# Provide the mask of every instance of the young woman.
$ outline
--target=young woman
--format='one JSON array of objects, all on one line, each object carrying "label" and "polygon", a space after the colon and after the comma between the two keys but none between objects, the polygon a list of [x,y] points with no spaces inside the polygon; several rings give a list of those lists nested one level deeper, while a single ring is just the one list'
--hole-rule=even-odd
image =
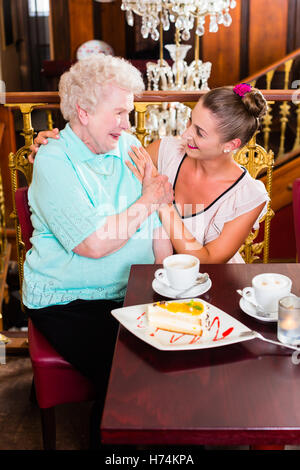
[{"label": "young woman", "polygon": [[129,154],[136,166],[127,161],[128,166],[140,180],[143,176],[146,162],[151,162],[154,173],[158,172],[167,176],[173,185],[175,196],[174,202],[160,209],[159,215],[177,253],[194,254],[204,263],[244,262],[238,251],[250,232],[252,227],[257,228],[260,219],[266,211],[269,197],[263,183],[251,177],[245,168],[237,164],[234,159],[234,152],[248,142],[260,125],[260,121],[267,109],[267,104],[260,91],[247,84],[241,84],[234,87],[223,87],[211,90],[200,99],[192,112],[190,124],[180,139],[173,137],[166,137],[149,145],[146,149],[134,147]]}]

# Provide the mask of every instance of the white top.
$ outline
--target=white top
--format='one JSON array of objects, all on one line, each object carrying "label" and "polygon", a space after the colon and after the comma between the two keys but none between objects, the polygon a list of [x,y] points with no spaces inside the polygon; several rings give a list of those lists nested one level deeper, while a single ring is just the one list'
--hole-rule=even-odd
[{"label": "white top", "polygon": [[[239,216],[252,210],[264,202],[266,202],[261,212],[253,225],[253,229],[258,229],[259,225],[259,221],[267,211],[267,204],[270,199],[263,182],[253,179],[244,167],[240,166],[244,171],[238,179],[224,192],[208,206],[204,210],[201,204],[195,214],[188,216],[182,217],[185,226],[202,245],[205,245],[218,237],[223,229],[225,223],[231,221]],[[178,173],[185,156],[184,147],[180,138],[172,137],[165,137],[161,140],[158,158],[158,171],[162,174],[167,175],[171,184],[175,187]],[[237,252],[227,263],[244,263],[242,256]]]}]

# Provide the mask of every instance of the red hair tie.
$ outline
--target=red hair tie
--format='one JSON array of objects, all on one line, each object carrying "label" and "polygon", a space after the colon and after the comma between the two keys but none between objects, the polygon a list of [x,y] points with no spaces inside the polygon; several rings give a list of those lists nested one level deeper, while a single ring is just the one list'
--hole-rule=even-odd
[{"label": "red hair tie", "polygon": [[233,92],[241,97],[244,97],[246,93],[250,92],[252,88],[251,85],[250,85],[246,83],[242,83],[237,85],[233,88]]}]

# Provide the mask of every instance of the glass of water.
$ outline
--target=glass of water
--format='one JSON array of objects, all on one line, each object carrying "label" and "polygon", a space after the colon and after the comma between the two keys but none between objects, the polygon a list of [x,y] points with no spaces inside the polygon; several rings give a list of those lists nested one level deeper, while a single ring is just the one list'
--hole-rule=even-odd
[{"label": "glass of water", "polygon": [[283,298],[279,300],[278,309],[278,327],[277,334],[279,341],[285,344],[296,345],[300,344],[300,297],[290,295]]}]

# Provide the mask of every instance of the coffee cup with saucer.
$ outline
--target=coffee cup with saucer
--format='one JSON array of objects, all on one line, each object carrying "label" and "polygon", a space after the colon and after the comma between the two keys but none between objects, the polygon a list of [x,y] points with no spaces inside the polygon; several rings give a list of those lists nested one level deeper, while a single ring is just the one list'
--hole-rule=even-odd
[{"label": "coffee cup with saucer", "polygon": [[161,295],[172,298],[180,298],[182,292],[182,298],[190,296],[195,296],[200,295],[210,289],[211,283],[209,277],[205,278],[203,284],[201,281],[204,275],[199,273],[199,269],[200,263],[199,259],[191,255],[177,254],[165,258],[163,262],[163,268],[155,271],[155,278],[152,284],[154,290]]},{"label": "coffee cup with saucer", "polygon": [[252,287],[247,287],[239,292],[242,296],[240,300],[240,306],[243,311],[249,315],[264,321],[277,321],[278,315],[278,300],[288,295],[291,293],[292,281],[287,276],[276,273],[263,273],[256,276],[252,279]]}]

